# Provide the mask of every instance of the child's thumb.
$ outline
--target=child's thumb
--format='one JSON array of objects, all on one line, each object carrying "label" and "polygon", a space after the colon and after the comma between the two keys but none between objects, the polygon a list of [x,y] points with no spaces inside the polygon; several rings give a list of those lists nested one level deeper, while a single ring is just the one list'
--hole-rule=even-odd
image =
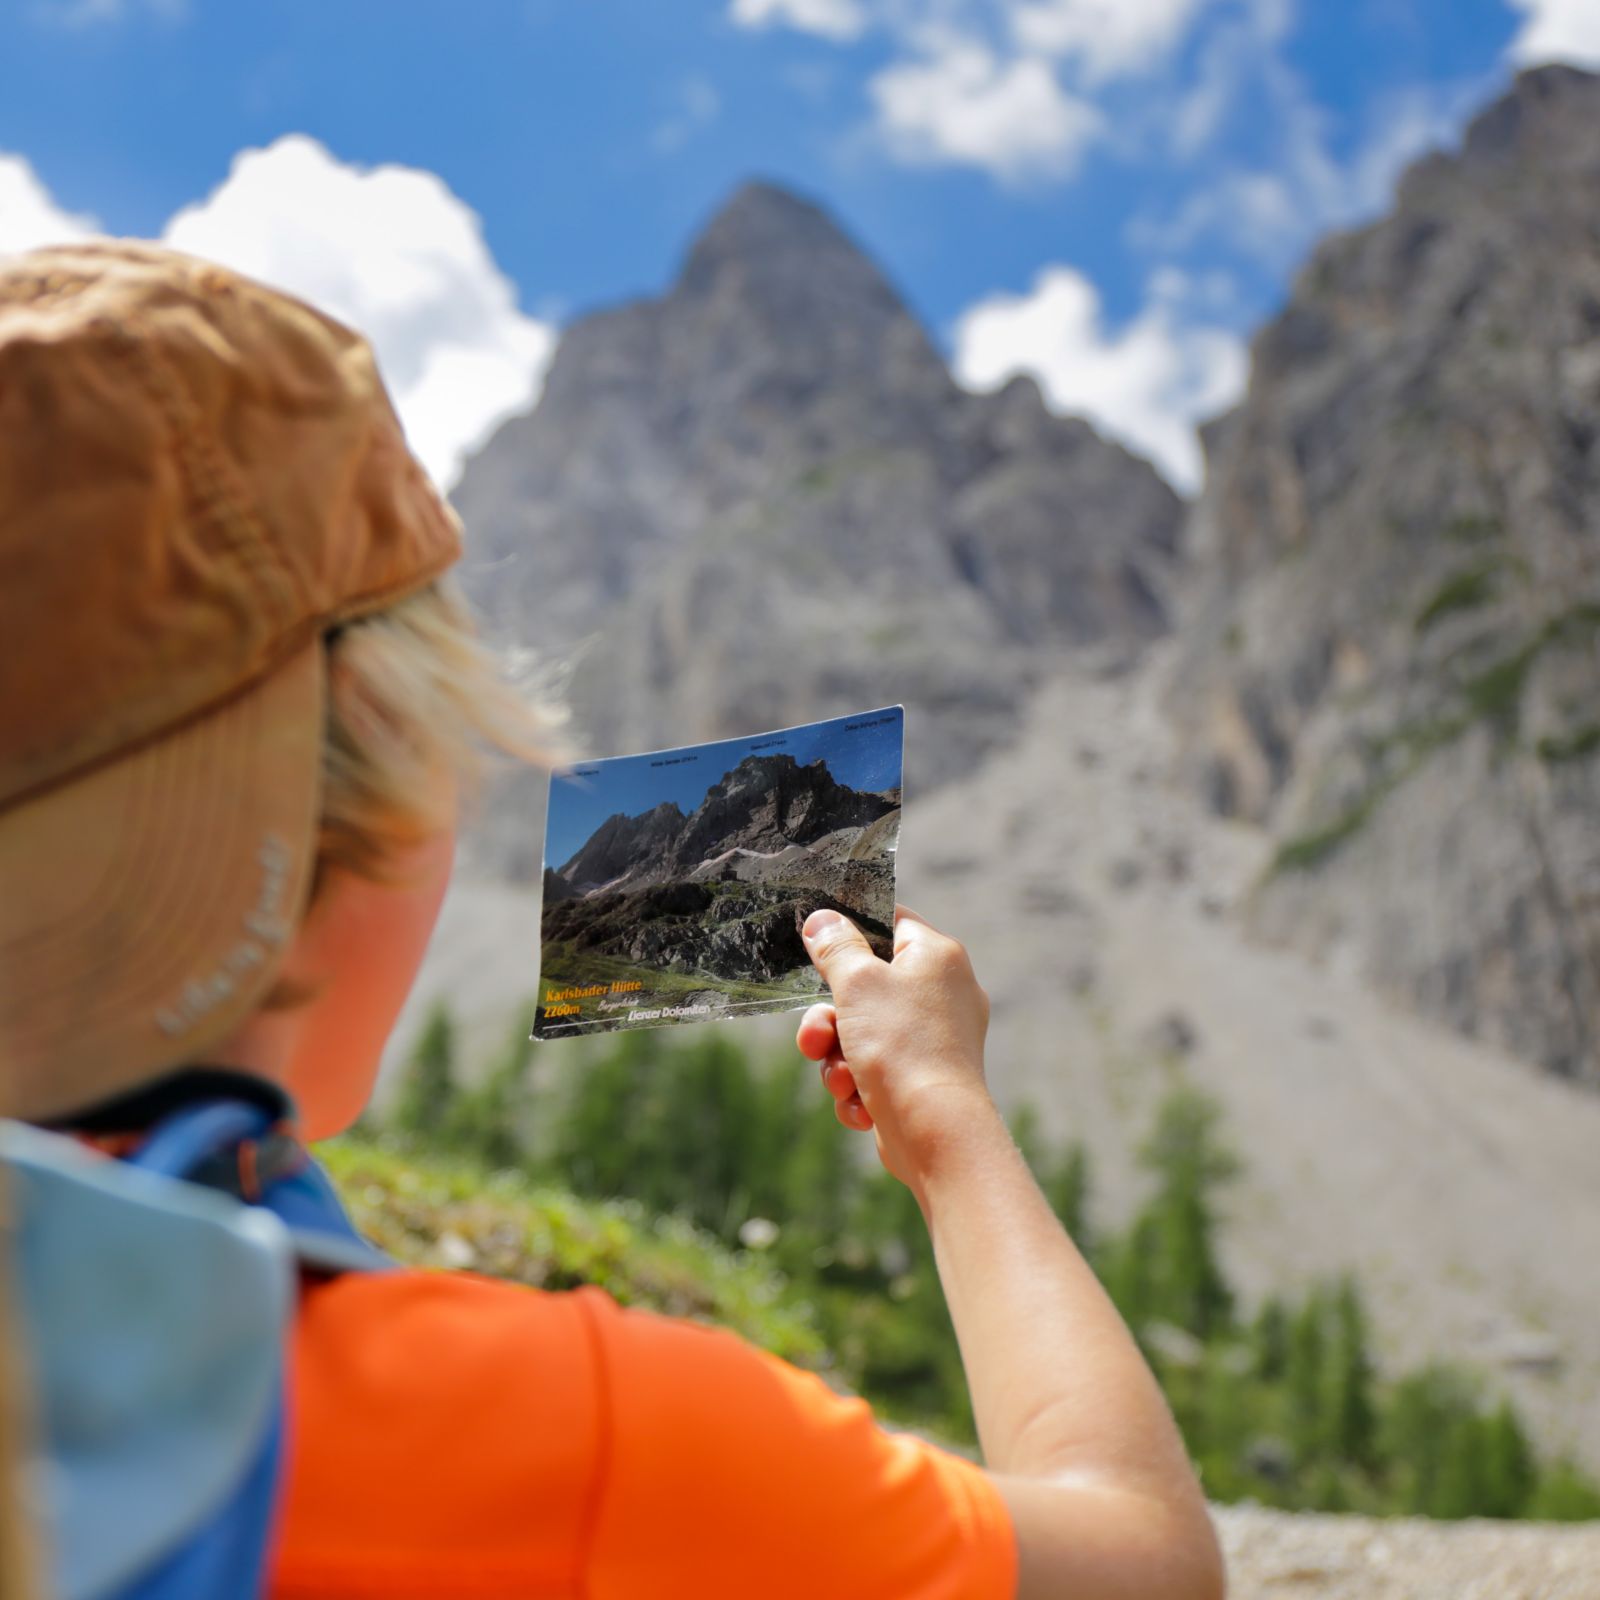
[{"label": "child's thumb", "polygon": [[876,963],[877,959],[864,936],[852,922],[837,911],[824,908],[811,914],[804,924],[802,935],[811,958],[829,987],[838,995],[841,985],[847,985],[852,975],[862,970],[866,963]]}]

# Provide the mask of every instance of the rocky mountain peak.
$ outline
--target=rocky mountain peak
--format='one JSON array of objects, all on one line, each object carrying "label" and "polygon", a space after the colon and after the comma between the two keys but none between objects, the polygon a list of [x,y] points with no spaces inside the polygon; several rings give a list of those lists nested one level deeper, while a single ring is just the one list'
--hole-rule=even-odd
[{"label": "rocky mountain peak", "polygon": [[1535,162],[1545,171],[1595,171],[1600,165],[1600,126],[1596,114],[1596,75],[1574,67],[1552,64],[1523,72],[1517,76],[1513,88],[1474,119],[1466,133],[1461,154],[1467,164],[1482,167]]},{"label": "rocky mountain peak", "polygon": [[559,878],[569,884],[583,886],[606,882],[626,871],[630,863],[639,856],[667,846],[680,832],[685,821],[684,812],[670,800],[634,817],[620,812],[606,819],[577,852],[557,870]]},{"label": "rocky mountain peak", "polygon": [[802,766],[791,754],[779,752],[749,755],[712,787],[684,830],[676,851],[684,863],[691,866],[714,851],[730,848],[770,848],[787,844],[808,844],[840,828],[864,826],[897,807],[898,799],[860,792],[838,783],[822,758]]},{"label": "rocky mountain peak", "polygon": [[602,822],[570,859],[545,878],[547,896],[561,899],[623,881],[632,886],[689,877],[710,858],[733,854],[769,855],[797,845],[808,845],[842,829],[861,829],[898,809],[898,795],[860,792],[838,782],[822,758],[802,766],[791,754],[777,752],[748,755],[713,784],[690,816],[669,801],[639,815],[614,814]]},{"label": "rocky mountain peak", "polygon": [[688,297],[715,293],[732,279],[763,278],[792,264],[851,277],[865,290],[887,290],[886,282],[867,256],[820,206],[775,183],[757,180],[744,183],[715,214],[692,242],[675,290]]},{"label": "rocky mountain peak", "polygon": [[[468,530],[467,586],[500,636],[573,662],[570,696],[585,749],[597,754],[727,737],[900,701],[928,711],[930,734],[913,758],[914,781],[938,781],[1004,738],[1044,654],[1087,648],[1129,655],[1166,628],[1165,594],[1183,506],[1153,470],[1082,423],[1050,414],[1031,380],[989,396],[964,392],[884,274],[818,206],[766,183],[736,193],[691,247],[680,282],[664,296],[593,313],[566,329],[535,411],[507,423],[468,467],[453,498]],[[538,802],[526,794],[495,808],[490,871],[531,876],[527,831]]]},{"label": "rocky mountain peak", "polygon": [[677,283],[663,304],[663,315],[692,335],[706,368],[706,382],[725,381],[729,372],[744,374],[746,392],[775,379],[792,399],[801,399],[807,387],[836,396],[853,388],[943,396],[951,384],[940,356],[883,272],[833,218],[811,201],[769,182],[752,182],[742,186],[694,240]]}]

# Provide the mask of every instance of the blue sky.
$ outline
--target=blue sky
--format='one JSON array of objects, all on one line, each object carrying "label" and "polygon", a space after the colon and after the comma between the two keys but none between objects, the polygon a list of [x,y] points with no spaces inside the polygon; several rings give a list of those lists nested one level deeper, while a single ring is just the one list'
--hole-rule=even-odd
[{"label": "blue sky", "polygon": [[748,755],[759,753],[789,754],[802,766],[823,758],[836,781],[855,789],[877,792],[901,785],[904,726],[903,708],[892,707],[751,736],[586,763],[553,780],[547,817],[545,864],[558,867],[568,861],[606,819],[619,813],[635,817],[669,800],[687,814],[697,808],[709,788]]},{"label": "blue sky", "polygon": [[371,331],[417,447],[444,482],[502,416],[531,404],[563,323],[584,309],[664,287],[692,232],[743,177],[777,177],[824,201],[884,264],[972,385],[1031,369],[1059,408],[1087,413],[1191,489],[1201,472],[1192,423],[1234,399],[1245,376],[1243,337],[1283,296],[1293,268],[1317,234],[1376,214],[1404,162],[1451,137],[1520,62],[1559,58],[1600,66],[1600,0],[451,0],[4,0],[0,8],[0,251],[94,230],[161,237],[291,287]]}]

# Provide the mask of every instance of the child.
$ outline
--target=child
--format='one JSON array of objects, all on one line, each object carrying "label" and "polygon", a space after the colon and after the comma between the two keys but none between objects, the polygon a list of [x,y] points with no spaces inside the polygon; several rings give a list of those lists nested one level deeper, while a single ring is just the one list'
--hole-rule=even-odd
[{"label": "child", "polygon": [[[253,1203],[313,1177],[297,1141],[335,1134],[358,1114],[432,928],[451,867],[453,822],[484,743],[538,760],[546,726],[503,686],[448,585],[458,525],[410,456],[364,341],[306,306],[215,267],[147,245],[105,242],[34,253],[0,265],[0,1111],[138,1163],[173,1119],[214,1104],[254,1108],[264,1132],[234,1139],[194,1177]],[[619,1307],[597,1288],[545,1294],[462,1275],[360,1270],[353,1243],[310,1253],[289,1341],[287,1434],[264,1594],[289,1597],[1054,1596],[1216,1600],[1221,1570],[1204,1504],[1163,1401],[1127,1332],[1032,1183],[984,1086],[987,1003],[961,946],[902,911],[893,962],[878,960],[848,920],[819,911],[804,932],[835,1001],[807,1012],[797,1034],[849,1127],[873,1131],[882,1159],[922,1203],[963,1352],[988,1470],[875,1424],[867,1407],[723,1332]]]}]

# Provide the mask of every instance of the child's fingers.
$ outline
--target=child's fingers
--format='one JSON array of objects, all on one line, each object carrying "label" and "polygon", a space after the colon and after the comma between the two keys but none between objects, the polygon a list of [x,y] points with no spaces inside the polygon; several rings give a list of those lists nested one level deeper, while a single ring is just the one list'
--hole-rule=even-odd
[{"label": "child's fingers", "polygon": [[797,1028],[796,1043],[801,1054],[814,1061],[821,1061],[837,1048],[837,1028],[835,1008],[829,1004],[816,1004],[806,1011]]},{"label": "child's fingers", "polygon": [[872,1118],[865,1108],[858,1094],[853,1094],[847,1098],[835,1102],[835,1116],[846,1127],[856,1131],[868,1131],[874,1126]]},{"label": "child's fingers", "polygon": [[834,1051],[821,1065],[821,1076],[824,1085],[836,1101],[846,1100],[857,1093],[857,1088],[852,1072],[838,1053]]}]

